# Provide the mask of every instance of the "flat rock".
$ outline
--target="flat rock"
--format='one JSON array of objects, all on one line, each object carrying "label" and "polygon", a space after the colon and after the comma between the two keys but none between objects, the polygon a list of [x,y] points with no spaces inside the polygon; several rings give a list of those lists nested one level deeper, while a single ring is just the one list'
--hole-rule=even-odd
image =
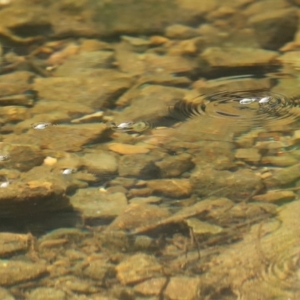
[{"label": "flat rock", "polygon": [[276,50],[283,46],[284,44],[293,40],[298,27],[297,25],[298,17],[297,10],[290,8],[286,8],[288,9],[283,9],[267,11],[256,15],[250,18],[249,22],[253,27],[255,31],[257,39],[261,47],[267,49]]},{"label": "flat rock", "polygon": [[192,174],[191,178],[191,182],[194,192],[201,196],[208,196],[213,192],[214,197],[218,195],[223,197],[227,197],[232,200],[243,201],[252,195],[253,191],[262,189],[262,184],[261,179],[257,176],[251,171],[246,169],[241,169],[235,172],[223,171],[218,171],[211,169],[199,169]]},{"label": "flat rock", "polygon": [[66,294],[64,291],[49,287],[39,287],[35,289],[29,294],[28,300],[64,300],[68,298],[66,298]]},{"label": "flat rock", "polygon": [[161,292],[166,283],[167,279],[164,277],[161,277],[157,278],[153,278],[145,281],[134,286],[134,291],[140,294],[150,296],[158,296]]},{"label": "flat rock", "polygon": [[0,233],[0,257],[4,257],[11,254],[22,251],[26,251],[28,249],[29,237],[28,235],[24,234],[4,233]]},{"label": "flat rock", "polygon": [[188,197],[191,195],[192,191],[192,186],[189,179],[162,179],[160,180],[151,180],[147,181],[147,185],[153,192],[153,194],[162,195],[167,197],[178,198],[183,198]]},{"label": "flat rock", "polygon": [[160,162],[154,163],[159,167],[161,171],[161,175],[163,178],[167,178],[178,177],[185,172],[191,170],[194,166],[195,165],[192,160],[192,156],[186,153],[185,153],[177,155],[164,157]]},{"label": "flat rock", "polygon": [[152,278],[156,276],[162,275],[162,267],[156,259],[152,256],[145,254],[141,253],[137,253],[127,258],[117,265],[116,269],[117,273],[117,277],[122,284],[131,284],[140,282],[147,279]]},{"label": "flat rock", "polygon": [[247,162],[253,163],[257,163],[259,162],[261,158],[261,154],[259,153],[258,149],[252,148],[240,148],[236,150],[235,156],[237,159],[241,159]]},{"label": "flat rock", "polygon": [[296,196],[294,192],[293,191],[283,190],[273,191],[271,190],[267,192],[267,193],[259,195],[255,195],[253,198],[254,201],[272,202],[277,203],[275,202],[288,201],[295,199]]},{"label": "flat rock", "polygon": [[83,73],[81,76],[71,77],[61,77],[39,78],[36,79],[33,84],[34,88],[38,93],[40,98],[56,101],[63,101],[69,103],[77,103],[84,104],[95,109],[100,109],[108,104],[113,99],[114,99],[128,89],[133,83],[131,77],[123,73],[113,70],[100,69],[88,74]]},{"label": "flat rock", "polygon": [[29,281],[37,278],[43,275],[47,274],[47,270],[46,265],[39,263],[34,263],[18,261],[14,261],[0,260],[0,284],[3,286],[12,285],[16,283]]},{"label": "flat rock", "polygon": [[108,152],[104,151],[96,151],[98,152],[87,153],[83,156],[83,160],[82,164],[90,173],[99,175],[106,174],[114,174],[117,172],[118,166],[117,160],[115,156]]},{"label": "flat rock", "polygon": [[197,299],[198,296],[200,291],[200,285],[201,281],[199,277],[198,277],[176,276],[178,277],[171,277],[169,282],[164,292],[164,294],[168,299],[175,300],[179,300],[183,299],[188,300],[192,300]]},{"label": "flat rock", "polygon": [[160,222],[160,221],[169,217],[169,212],[166,208],[162,208],[155,205],[143,204],[139,204],[131,203],[107,228],[108,232],[115,230],[132,230],[138,227],[145,226],[152,224],[156,224]]},{"label": "flat rock", "polygon": [[119,143],[110,143],[108,146],[109,150],[121,154],[144,154],[149,152],[150,150],[150,149],[143,145],[135,145]]},{"label": "flat rock", "polygon": [[155,165],[155,161],[157,161],[157,157],[144,154],[133,154],[131,155],[124,155],[120,158],[119,162],[119,166],[118,170],[121,177],[136,177],[140,179],[147,179],[156,178],[158,177],[160,173],[160,169]]},{"label": "flat rock", "polygon": [[85,189],[80,189],[69,199],[73,207],[81,212],[85,220],[98,219],[111,219],[117,216],[123,212],[127,206],[127,200],[126,196],[122,193],[115,193],[111,194],[103,192],[96,188],[89,188]]},{"label": "flat rock", "polygon": [[47,149],[52,149],[64,151],[76,151],[80,150],[83,146],[92,143],[99,142],[107,137],[110,130],[105,124],[84,124],[52,126],[48,127],[44,130],[39,130],[31,129],[27,132],[23,134],[18,136],[12,135],[7,137],[3,142],[9,143],[38,145],[42,148]]},{"label": "flat rock", "polygon": [[300,165],[299,163],[285,168],[280,169],[276,169],[272,172],[271,176],[267,177],[264,181],[267,187],[273,187],[284,186],[289,184],[293,184],[294,182],[300,178]]},{"label": "flat rock", "polygon": [[200,56],[210,67],[215,68],[230,68],[247,67],[263,65],[267,65],[273,62],[278,55],[277,52],[273,51],[251,48],[237,48],[233,47],[231,48],[209,47],[202,52]]}]

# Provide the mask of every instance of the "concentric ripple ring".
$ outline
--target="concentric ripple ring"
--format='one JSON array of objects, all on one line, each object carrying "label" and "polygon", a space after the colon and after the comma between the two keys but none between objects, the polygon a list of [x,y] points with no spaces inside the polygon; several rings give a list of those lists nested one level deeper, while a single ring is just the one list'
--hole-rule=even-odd
[{"label": "concentric ripple ring", "polygon": [[250,123],[258,125],[262,125],[266,122],[274,121],[282,119],[290,118],[291,123],[300,117],[300,97],[289,98],[281,94],[263,90],[249,91],[219,92],[213,94],[205,95],[201,95],[191,101],[187,101],[181,100],[175,103],[173,106],[169,107],[169,111],[172,116],[181,120],[199,116],[207,117],[231,119],[235,122],[242,123]]}]

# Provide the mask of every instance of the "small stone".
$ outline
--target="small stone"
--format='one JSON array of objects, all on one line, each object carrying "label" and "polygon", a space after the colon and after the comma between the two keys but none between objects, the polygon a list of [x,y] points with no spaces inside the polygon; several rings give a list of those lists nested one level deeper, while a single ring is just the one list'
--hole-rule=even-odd
[{"label": "small stone", "polygon": [[150,180],[147,182],[147,186],[152,189],[154,194],[163,195],[167,197],[178,198],[188,197],[190,196],[192,191],[192,187],[190,181],[191,180],[183,179],[174,179],[170,180],[166,179],[161,179],[163,180]]},{"label": "small stone", "polygon": [[165,284],[167,279],[165,277],[161,277],[159,278],[153,278],[149,280],[147,280],[139,284],[135,285],[134,290],[136,292],[143,295],[150,296],[158,296],[161,292]]},{"label": "small stone", "polygon": [[281,167],[290,166],[294,165],[298,163],[298,159],[292,156],[284,155],[281,156],[264,156],[261,160],[261,164],[262,164]]},{"label": "small stone", "polygon": [[16,283],[23,282],[35,279],[47,273],[46,265],[39,263],[33,263],[25,262],[14,260],[9,261],[7,260],[0,260],[0,282],[1,286],[12,285]]},{"label": "small stone", "polygon": [[178,276],[179,277],[171,277],[170,281],[167,286],[164,292],[164,294],[168,299],[173,300],[183,300],[181,299],[189,300],[193,300],[198,298],[199,297],[200,289],[201,279],[197,277]]},{"label": "small stone", "polygon": [[289,201],[295,199],[296,196],[294,192],[286,190],[282,190],[274,191],[271,190],[264,194],[260,195],[256,195],[252,198],[254,201],[273,202]]},{"label": "small stone", "polygon": [[175,24],[167,27],[165,32],[165,36],[172,39],[187,39],[192,38],[200,34],[198,32],[195,28],[194,30],[194,28],[179,24]]},{"label": "small stone", "polygon": [[109,150],[121,154],[140,154],[147,153],[150,151],[149,148],[146,147],[142,145],[135,145],[116,143],[110,143],[108,146]]},{"label": "small stone", "polygon": [[116,269],[117,273],[117,277],[122,284],[131,284],[140,282],[147,279],[152,278],[156,276],[162,275],[162,267],[156,259],[152,256],[142,253],[138,253],[131,256],[124,260],[119,264],[117,265]]},{"label": "small stone", "polygon": [[184,172],[188,171],[194,167],[194,163],[192,161],[192,156],[186,153],[185,153],[177,155],[164,157],[163,160],[156,163],[155,164],[160,168],[162,177],[165,178],[179,177]]},{"label": "small stone", "polygon": [[105,151],[98,151],[96,152],[88,153],[83,156],[83,161],[82,163],[88,171],[89,172],[93,174],[101,175],[106,174],[115,174],[117,171],[118,165],[116,157],[110,153]]},{"label": "small stone", "polygon": [[44,160],[44,165],[51,166],[55,165],[57,163],[57,159],[49,156],[47,156]]},{"label": "small stone", "polygon": [[37,288],[31,292],[28,298],[28,300],[65,300],[67,299],[66,295],[64,291],[53,288],[47,287],[40,287],[38,288]]},{"label": "small stone", "polygon": [[200,219],[194,218],[190,218],[186,220],[186,224],[192,229],[194,234],[217,234],[223,231],[223,228],[219,226],[205,222],[198,220]]},{"label": "small stone", "polygon": [[237,159],[241,159],[251,163],[257,163],[259,162],[261,158],[261,154],[259,153],[258,149],[252,148],[247,148],[245,149],[241,148],[236,150],[235,156]]}]

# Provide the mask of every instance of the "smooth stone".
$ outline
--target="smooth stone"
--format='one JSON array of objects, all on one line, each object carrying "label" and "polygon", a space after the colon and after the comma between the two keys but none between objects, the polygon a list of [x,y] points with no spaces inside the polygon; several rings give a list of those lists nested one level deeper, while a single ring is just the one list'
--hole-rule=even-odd
[{"label": "smooth stone", "polygon": [[145,281],[134,286],[134,291],[137,293],[147,296],[158,296],[161,292],[165,284],[167,279],[164,277],[160,277],[156,278],[153,278]]},{"label": "smooth stone", "polygon": [[137,283],[157,276],[162,275],[162,267],[155,257],[153,256],[141,253],[137,253],[132,255],[124,260],[116,266],[117,277],[121,283],[127,285]]},{"label": "smooth stone", "polygon": [[47,274],[47,269],[45,264],[39,263],[33,263],[14,260],[0,260],[0,285],[5,286],[12,285],[20,282],[24,282],[28,281],[33,280],[39,277]]},{"label": "smooth stone", "polygon": [[267,165],[271,165],[280,167],[291,166],[297,164],[299,160],[296,158],[292,156],[284,155],[280,156],[266,156],[262,157],[261,162],[261,164]]},{"label": "smooth stone", "polygon": [[147,186],[151,189],[153,190],[153,194],[162,195],[168,197],[177,198],[181,198],[188,197],[191,195],[192,191],[192,186],[189,179],[162,179],[160,180],[151,180],[147,181]]},{"label": "smooth stone", "polygon": [[111,143],[109,144],[108,145],[108,149],[119,154],[144,154],[149,152],[150,150],[150,149],[142,145],[134,145],[118,143]]},{"label": "smooth stone", "polygon": [[27,250],[30,242],[30,236],[25,234],[21,234],[7,233],[2,232],[1,234],[0,232],[0,257],[5,257],[9,255],[11,255],[17,252],[23,252]]},{"label": "smooth stone", "polygon": [[161,172],[161,177],[163,178],[167,178],[178,177],[185,172],[186,172],[192,169],[195,165],[190,154],[185,153],[172,156],[167,156],[162,159],[162,160],[154,164],[160,168]]},{"label": "smooth stone", "polygon": [[117,192],[119,193],[110,194],[101,191],[97,188],[89,188],[85,189],[79,189],[70,199],[71,205],[76,209],[80,211],[82,215],[85,220],[101,219],[111,219],[119,215],[126,209],[127,205],[127,199],[124,193]]},{"label": "smooth stone", "polygon": [[245,48],[233,47],[225,49],[218,47],[210,47],[201,52],[200,58],[204,60],[210,67],[215,68],[229,68],[248,67],[260,65],[267,65],[273,62],[277,58],[278,54],[277,52],[273,51],[251,48]]},{"label": "smooth stone", "polygon": [[155,205],[143,204],[130,203],[128,207],[107,227],[106,231],[109,232],[117,230],[133,230],[138,227],[145,226],[149,224],[156,224],[165,219],[169,217],[170,213],[169,213],[168,209],[160,207]]},{"label": "smooth stone", "polygon": [[117,160],[115,156],[108,152],[104,151],[99,151],[95,152],[87,153],[83,156],[83,161],[82,163],[84,166],[90,173],[99,175],[106,174],[114,174],[117,172],[118,166]]},{"label": "smooth stone", "polygon": [[241,159],[251,163],[257,163],[259,162],[261,158],[261,154],[259,153],[258,149],[252,148],[241,148],[236,150],[235,156],[237,159]]},{"label": "smooth stone", "polygon": [[252,195],[254,191],[262,189],[263,185],[260,177],[256,175],[250,170],[245,169],[241,169],[235,172],[225,171],[218,171],[211,169],[207,168],[205,169],[197,169],[192,175],[190,180],[192,185],[193,191],[199,195],[199,196],[204,197],[209,195],[227,197],[232,200],[237,201],[243,201]]},{"label": "smooth stone", "polygon": [[194,218],[190,218],[186,220],[186,224],[192,229],[194,234],[217,234],[223,231],[223,228],[219,226],[205,222],[198,220],[200,219]]},{"label": "smooth stone", "polygon": [[185,25],[179,24],[175,24],[168,26],[165,31],[165,36],[171,39],[187,39],[192,38],[198,35],[199,35],[198,31],[195,29],[191,27]]},{"label": "smooth stone", "polygon": [[173,300],[181,300],[183,299],[188,300],[192,300],[196,299],[199,295],[201,284],[201,280],[198,276],[193,277],[181,276],[174,276],[176,277],[171,277],[169,282],[164,292],[164,294],[168,299]]},{"label": "smooth stone", "polygon": [[155,154],[152,156],[148,154],[133,154],[131,155],[124,155],[120,158],[119,163],[119,169],[118,167],[119,176],[124,177],[135,177],[138,179],[147,179],[156,178],[160,176],[160,169],[154,164],[158,159]]},{"label": "smooth stone", "polygon": [[270,188],[273,187],[283,186],[294,183],[294,182],[300,178],[300,165],[299,163],[292,166],[280,169],[276,169],[272,171],[272,176],[270,176],[264,179],[264,182],[266,186]]},{"label": "smooth stone", "polygon": [[256,195],[251,198],[255,201],[259,201],[268,202],[274,203],[282,201],[289,201],[295,199],[296,196],[294,192],[293,191],[283,190],[274,191],[270,190],[271,191],[267,191],[267,193],[260,195]]},{"label": "smooth stone", "polygon": [[64,291],[49,287],[39,287],[35,289],[29,294],[28,300],[66,300],[67,298],[67,296],[65,292]]},{"label": "smooth stone", "polygon": [[83,274],[88,277],[101,282],[103,281],[109,272],[113,272],[113,266],[112,264],[108,264],[103,258],[103,260],[97,259],[99,260],[94,260],[88,264],[88,266],[83,270]]}]

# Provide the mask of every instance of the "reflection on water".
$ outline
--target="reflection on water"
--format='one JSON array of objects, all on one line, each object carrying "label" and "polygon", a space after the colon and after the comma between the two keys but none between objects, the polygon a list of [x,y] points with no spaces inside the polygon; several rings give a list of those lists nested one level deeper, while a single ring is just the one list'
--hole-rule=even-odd
[{"label": "reflection on water", "polygon": [[0,299],[112,300],[116,299],[187,300],[205,299],[218,300],[299,300],[300,241],[299,234],[300,122],[298,1],[241,0],[231,1],[172,1],[168,0],[118,1],[65,1],[41,3],[32,0],[28,10],[28,1],[0,1],[0,40],[1,44],[0,109]]}]

